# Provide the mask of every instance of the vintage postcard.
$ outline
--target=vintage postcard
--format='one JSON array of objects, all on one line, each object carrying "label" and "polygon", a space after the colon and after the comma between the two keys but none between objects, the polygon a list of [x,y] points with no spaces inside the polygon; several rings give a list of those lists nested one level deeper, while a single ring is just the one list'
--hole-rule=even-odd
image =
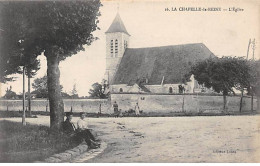
[{"label": "vintage postcard", "polygon": [[82,0],[76,1],[68,0],[46,1],[0,1],[0,162],[7,163],[138,163],[260,163],[260,63],[259,59],[260,23],[260,1],[256,0],[117,0]]}]

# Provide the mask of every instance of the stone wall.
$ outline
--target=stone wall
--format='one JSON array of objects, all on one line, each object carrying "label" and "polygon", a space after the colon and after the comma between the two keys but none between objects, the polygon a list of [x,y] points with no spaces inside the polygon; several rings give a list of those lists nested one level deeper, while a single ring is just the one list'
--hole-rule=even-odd
[{"label": "stone wall", "polygon": [[[155,95],[149,94],[130,94],[121,93],[117,94],[111,94],[111,102],[117,101],[119,108],[123,111],[134,109],[136,102],[138,102],[141,110],[145,112],[155,112],[159,113],[182,112],[182,108],[187,112],[221,112],[223,109],[223,97],[221,96],[190,95],[175,95],[159,94]],[[99,107],[101,103],[101,113],[113,113],[113,109],[110,104],[110,101],[106,99],[64,99],[64,108],[65,112],[70,111],[72,106],[74,112],[80,112],[95,113],[99,112]],[[6,111],[8,106],[8,110],[13,111],[17,111],[22,110],[22,100],[0,100],[0,111]],[[235,112],[239,111],[240,96],[227,96],[228,103],[227,104],[229,112]],[[49,112],[49,105],[47,100],[32,100],[32,111],[46,111],[46,105]],[[246,111],[251,109],[251,98],[247,97],[244,97],[242,110]],[[257,107],[256,99],[254,101],[254,111]],[[27,100],[26,105],[27,107]]]},{"label": "stone wall", "polygon": [[[221,112],[223,109],[223,96],[216,96],[194,95],[171,95],[163,94],[159,95],[159,94],[155,95],[149,94],[111,94],[111,100],[112,104],[115,100],[118,103],[119,107],[123,112],[130,109],[134,109],[136,102],[138,102],[140,109],[146,112],[160,112],[164,113],[175,112],[182,112],[183,110],[187,112]],[[227,103],[228,111],[235,112],[239,111],[240,96],[227,96]],[[251,110],[251,98],[247,97],[243,97],[243,104],[242,111]],[[254,102],[254,110],[256,110],[257,104],[255,99]]]},{"label": "stone wall", "polygon": [[[71,106],[73,108],[73,112],[80,112],[95,113],[99,112],[99,108],[101,103],[101,109],[102,113],[106,113],[106,112],[110,106],[110,102],[106,99],[65,99],[63,100],[64,104],[64,111],[67,112],[71,110]],[[0,110],[3,111],[7,110],[7,106],[9,111],[17,111],[22,110],[22,100],[0,100]],[[49,111],[49,105],[48,101],[43,99],[42,100],[36,99],[38,100],[32,100],[31,105],[32,112],[33,111],[46,111],[46,105],[47,107],[47,111]],[[26,102],[26,107],[27,105],[27,100]]]}]

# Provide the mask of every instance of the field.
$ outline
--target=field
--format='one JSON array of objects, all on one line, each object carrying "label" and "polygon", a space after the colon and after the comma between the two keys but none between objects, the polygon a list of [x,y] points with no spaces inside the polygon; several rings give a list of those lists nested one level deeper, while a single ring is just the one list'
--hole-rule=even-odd
[{"label": "field", "polygon": [[[88,118],[89,126],[94,129],[102,140],[108,143],[108,148],[101,154],[95,158],[84,162],[260,162],[260,141],[260,115],[252,116],[214,116],[208,117],[204,116],[190,117],[162,117],[130,118]],[[39,124],[49,125],[49,117],[45,117],[39,116],[39,118],[27,119],[28,123]],[[21,118],[13,118],[12,121],[21,121]],[[77,121],[79,117],[74,117],[73,122]]]}]

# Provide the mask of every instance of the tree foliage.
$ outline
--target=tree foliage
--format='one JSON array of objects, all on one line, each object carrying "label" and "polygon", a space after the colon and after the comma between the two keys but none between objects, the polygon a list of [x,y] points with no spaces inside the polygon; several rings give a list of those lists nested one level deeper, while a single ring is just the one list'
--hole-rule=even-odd
[{"label": "tree foliage", "polygon": [[20,4],[22,2],[0,2],[0,48],[0,55],[1,53],[0,60],[1,63],[0,68],[0,82],[13,81],[14,78],[9,75],[17,73],[21,74],[22,72],[21,66],[25,66],[27,68],[26,73],[27,76],[30,77],[34,76],[39,69],[40,62],[36,58],[39,53],[40,55],[41,51],[38,46],[37,48],[33,40],[25,40],[27,39],[25,35],[24,22],[25,19],[23,14],[19,13],[20,10],[16,10],[25,6]]},{"label": "tree foliage", "polygon": [[5,93],[4,98],[9,99],[14,99],[18,96],[17,95],[13,90],[12,92],[12,86],[9,86],[11,87],[6,89],[6,95]]},{"label": "tree foliage", "polygon": [[249,83],[249,68],[246,60],[242,58],[230,57],[224,57],[220,58],[213,58],[207,59],[201,62],[199,62],[194,66],[193,67],[191,73],[194,74],[194,78],[198,81],[199,84],[203,84],[206,88],[211,88],[218,93],[223,93],[223,95],[227,95],[230,93],[234,93],[233,88],[238,88],[238,89],[247,87]]},{"label": "tree foliage", "polygon": [[[12,24],[9,28],[16,27],[15,31],[14,40],[10,43],[19,43],[24,46],[30,45],[32,46],[27,48],[33,48],[30,55],[34,55],[36,56],[43,51],[47,59],[47,74],[48,94],[50,105],[51,128],[55,130],[61,128],[61,124],[63,120],[64,106],[62,99],[59,79],[60,75],[59,66],[59,62],[67,57],[77,53],[79,51],[84,50],[84,45],[89,45],[96,39],[92,34],[92,32],[100,28],[97,27],[99,12],[99,8],[101,4],[99,0],[90,0],[88,1],[34,1],[26,2],[22,1],[10,2],[2,2],[4,16],[4,25]],[[29,54],[22,54],[25,56],[29,56]],[[18,24],[14,27],[13,23]],[[13,30],[10,30],[9,36]]]},{"label": "tree foliage", "polygon": [[76,83],[75,85],[74,83],[73,88],[71,92],[71,98],[75,99],[79,98],[76,87]]},{"label": "tree foliage", "polygon": [[108,97],[104,94],[104,91],[102,87],[102,85],[97,82],[92,85],[92,89],[89,90],[90,97],[94,98],[98,98],[103,99]]},{"label": "tree foliage", "polygon": [[255,61],[251,60],[250,62],[249,60],[250,74],[250,86],[248,87],[248,91],[250,95],[255,95],[260,96],[260,87],[259,89],[260,85],[260,60]]},{"label": "tree foliage", "polygon": [[36,78],[32,84],[32,86],[34,90],[32,93],[37,95],[35,96],[38,98],[47,98],[48,96],[47,80],[47,75],[44,76],[40,78]]},{"label": "tree foliage", "polygon": [[194,66],[192,68],[192,72],[190,73],[194,74],[194,78],[198,81],[199,84],[203,84],[206,88],[211,88],[218,93],[222,93],[224,97],[224,111],[226,107],[226,100],[225,96],[226,96],[230,93],[235,93],[232,88],[240,89],[238,90],[243,90],[249,86],[250,82],[250,68],[247,61],[246,60],[242,58],[230,57],[224,57],[220,58],[210,58],[198,63]]},{"label": "tree foliage", "polygon": [[[31,93],[36,94],[36,98],[48,98],[48,92],[47,79],[47,75],[42,76],[44,77],[37,78],[33,81],[32,86],[34,90],[34,91]],[[66,93],[61,91],[63,91],[63,87],[64,86],[60,85],[61,93],[62,93],[62,97],[69,98],[71,97]]]}]

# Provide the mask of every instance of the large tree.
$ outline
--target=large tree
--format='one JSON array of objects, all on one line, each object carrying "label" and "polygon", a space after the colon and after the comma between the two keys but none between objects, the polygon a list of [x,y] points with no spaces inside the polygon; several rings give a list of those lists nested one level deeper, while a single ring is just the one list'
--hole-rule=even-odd
[{"label": "large tree", "polygon": [[199,84],[203,84],[206,88],[211,88],[218,93],[222,93],[223,95],[223,110],[226,111],[226,102],[227,104],[226,96],[230,93],[235,93],[232,88],[236,88],[240,90],[244,90],[249,84],[249,69],[247,63],[243,58],[229,57],[223,57],[221,58],[211,58],[198,63],[194,66],[193,65],[191,73],[194,74],[194,78],[198,81]]},{"label": "large tree", "polygon": [[10,4],[10,2],[0,2],[0,27],[1,31],[0,38],[0,48],[1,46],[0,52],[1,56],[0,60],[2,64],[0,66],[0,82],[4,83],[7,81],[15,81],[11,74],[19,73],[19,74],[23,73],[23,70],[26,70],[26,74],[28,78],[28,106],[29,114],[31,114],[30,82],[31,77],[33,77],[39,69],[40,62],[36,59],[38,54],[43,51],[36,47],[34,41],[28,40],[29,36],[25,36],[26,29],[24,29],[24,18],[23,14],[19,13],[19,10],[17,11],[19,3],[14,3]]},{"label": "large tree", "polygon": [[260,111],[260,87],[259,89],[260,85],[260,60],[254,61],[255,60],[251,60],[250,62],[249,60],[250,72],[250,86],[248,87],[248,91],[249,93],[252,97],[252,102],[251,100],[252,106],[251,110],[252,108],[253,110],[253,96],[256,95],[257,97],[257,110]]},{"label": "large tree", "polygon": [[[21,35],[20,36],[23,43],[33,42],[35,47],[39,47],[39,50],[44,50],[44,54],[47,59],[48,92],[50,105],[50,124],[52,129],[56,130],[61,128],[61,123],[63,120],[64,107],[61,95],[59,77],[60,77],[59,64],[61,60],[63,60],[79,51],[84,50],[84,45],[89,45],[96,39],[92,34],[92,32],[99,28],[97,27],[99,12],[99,8],[101,4],[99,0],[93,0],[89,1],[50,1],[12,2],[4,3],[7,7],[6,14],[7,20],[17,20],[18,16],[20,18],[19,25]],[[18,13],[19,15],[14,17],[14,13]]]}]

